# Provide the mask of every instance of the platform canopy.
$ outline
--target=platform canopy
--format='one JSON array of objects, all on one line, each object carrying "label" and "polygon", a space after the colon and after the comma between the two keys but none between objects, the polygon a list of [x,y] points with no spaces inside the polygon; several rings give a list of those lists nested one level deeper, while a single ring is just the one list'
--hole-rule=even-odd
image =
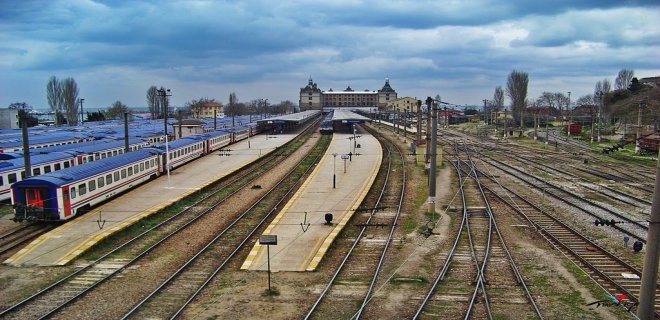
[{"label": "platform canopy", "polygon": [[297,125],[305,122],[321,114],[321,110],[309,110],[301,112],[288,114],[261,120],[257,120],[259,125],[274,124],[292,124]]},{"label": "platform canopy", "polygon": [[332,120],[333,122],[346,123],[363,123],[371,120],[370,118],[363,116],[351,111],[339,109],[335,109]]}]

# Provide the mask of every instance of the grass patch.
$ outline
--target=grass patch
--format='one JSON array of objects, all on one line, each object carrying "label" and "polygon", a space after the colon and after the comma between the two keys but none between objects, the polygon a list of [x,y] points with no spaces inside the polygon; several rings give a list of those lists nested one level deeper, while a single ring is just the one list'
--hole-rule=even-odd
[{"label": "grass patch", "polygon": [[269,289],[264,290],[261,295],[264,296],[279,296],[280,294],[279,290],[275,287],[272,287],[269,291]]},{"label": "grass patch", "polygon": [[428,283],[428,279],[424,277],[416,276],[410,276],[396,275],[390,279],[390,283],[397,285],[400,284],[408,284],[419,285]]}]

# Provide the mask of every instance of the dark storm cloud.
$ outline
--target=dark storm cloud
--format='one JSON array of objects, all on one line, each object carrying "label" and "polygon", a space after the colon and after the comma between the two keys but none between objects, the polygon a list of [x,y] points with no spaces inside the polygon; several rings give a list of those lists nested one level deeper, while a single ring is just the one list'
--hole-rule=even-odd
[{"label": "dark storm cloud", "polygon": [[[319,2],[305,1],[107,1],[67,0],[63,1],[0,1],[0,80],[8,92],[26,92],[24,88],[12,90],[12,86],[34,87],[34,96],[42,96],[44,83],[50,75],[82,77],[88,81],[80,87],[114,85],[109,79],[121,78],[125,85],[135,89],[138,100],[128,104],[140,104],[146,87],[154,83],[168,82],[193,96],[210,85],[225,89],[234,85],[271,95],[296,100],[297,89],[312,75],[325,90],[331,85],[379,88],[387,75],[402,94],[416,95],[419,90],[476,86],[480,94],[502,84],[512,69],[529,71],[531,79],[573,77],[591,78],[614,73],[621,68],[632,68],[649,73],[659,70],[657,55],[660,38],[660,28],[656,22],[659,10],[657,3],[648,1],[429,1],[375,1],[341,0]],[[0,96],[5,100],[28,99],[18,96]],[[9,78],[30,79],[19,84]],[[473,93],[463,97],[468,100],[478,95]],[[113,101],[122,97],[103,97]]]}]

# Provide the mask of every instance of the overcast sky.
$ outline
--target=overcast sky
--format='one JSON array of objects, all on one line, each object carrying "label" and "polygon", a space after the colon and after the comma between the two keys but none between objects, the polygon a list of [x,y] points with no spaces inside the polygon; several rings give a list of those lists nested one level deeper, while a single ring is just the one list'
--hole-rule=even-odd
[{"label": "overcast sky", "polygon": [[235,92],[241,102],[264,97],[275,103],[287,99],[298,103],[299,90],[311,76],[322,90],[352,88],[358,90],[381,88],[386,77],[400,96],[424,97],[439,94],[445,102],[480,105],[483,99],[491,99],[496,85],[505,86],[507,76],[514,69],[529,73],[529,97],[536,98],[544,91],[572,92],[572,100],[592,92],[596,81],[607,77],[613,82],[619,69],[630,68],[639,77],[660,76],[660,0],[532,1],[523,0],[381,1],[337,0],[315,1],[260,0],[250,1],[172,1],[0,0],[0,107],[23,100],[38,109],[47,109],[46,84],[50,76],[75,78],[86,107],[106,107],[118,99],[131,107],[145,106],[145,92],[152,84],[172,89],[172,102],[176,106],[195,98],[206,97],[226,102],[230,92]]}]

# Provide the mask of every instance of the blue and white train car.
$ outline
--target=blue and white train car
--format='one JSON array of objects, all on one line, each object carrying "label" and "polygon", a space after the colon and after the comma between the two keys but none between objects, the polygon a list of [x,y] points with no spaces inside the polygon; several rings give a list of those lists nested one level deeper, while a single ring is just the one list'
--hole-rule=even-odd
[{"label": "blue and white train car", "polygon": [[[71,154],[62,152],[54,152],[49,154],[39,155],[35,155],[31,157],[32,176],[40,175],[44,173],[48,173],[71,167],[75,165],[75,159]],[[10,200],[10,189],[12,184],[25,179],[25,170],[23,157],[22,158],[0,161],[0,201]]]},{"label": "blue and white train car", "polygon": [[161,151],[150,148],[146,148],[114,157],[108,158],[22,180],[12,184],[11,195],[15,210],[15,220],[61,221],[70,219],[82,211],[88,210],[93,206],[160,174],[161,170]]}]

